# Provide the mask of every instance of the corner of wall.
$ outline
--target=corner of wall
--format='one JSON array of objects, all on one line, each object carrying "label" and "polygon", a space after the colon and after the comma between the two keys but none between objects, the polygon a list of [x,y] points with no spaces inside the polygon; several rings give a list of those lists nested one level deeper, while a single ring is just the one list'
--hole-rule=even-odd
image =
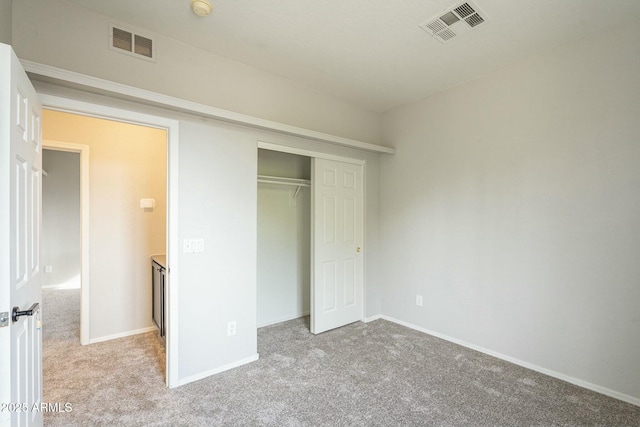
[{"label": "corner of wall", "polygon": [[12,41],[12,22],[13,18],[12,7],[12,0],[0,0],[0,43],[3,43],[11,45]]},{"label": "corner of wall", "polygon": [[[280,76],[187,44],[163,35],[155,34],[154,44],[163,50],[154,63],[119,54],[108,48],[108,28],[113,19],[69,2],[58,0],[32,0],[13,3],[13,42],[18,56],[22,59],[63,69],[206,105],[232,112],[324,133],[378,144],[380,137],[380,115],[322,91],[305,86]],[[187,78],[175,78],[176,74]]]}]

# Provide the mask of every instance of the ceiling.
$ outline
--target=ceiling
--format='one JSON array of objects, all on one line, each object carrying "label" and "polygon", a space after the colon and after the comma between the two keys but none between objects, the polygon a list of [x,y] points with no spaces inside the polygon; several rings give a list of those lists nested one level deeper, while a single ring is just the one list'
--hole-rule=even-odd
[{"label": "ceiling", "polygon": [[368,110],[383,112],[403,104],[421,99],[532,55],[537,52],[640,19],[640,0],[473,0],[488,20],[471,31],[443,45],[418,26],[463,0],[212,0],[214,12],[203,19],[190,11],[190,0],[67,0],[100,13],[139,29],[158,33],[272,73],[339,98]]}]

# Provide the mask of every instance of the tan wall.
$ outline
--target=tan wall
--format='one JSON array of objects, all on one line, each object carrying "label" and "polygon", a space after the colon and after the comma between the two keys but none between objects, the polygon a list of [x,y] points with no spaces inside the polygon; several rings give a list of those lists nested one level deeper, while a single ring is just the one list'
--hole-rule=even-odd
[{"label": "tan wall", "polygon": [[[150,255],[166,252],[166,131],[110,121],[45,110],[43,114],[43,139],[88,145],[90,149],[90,266],[90,339],[94,340],[116,335],[125,334],[151,326],[151,296]],[[149,212],[140,208],[140,198],[152,198],[156,200],[156,208]]]}]

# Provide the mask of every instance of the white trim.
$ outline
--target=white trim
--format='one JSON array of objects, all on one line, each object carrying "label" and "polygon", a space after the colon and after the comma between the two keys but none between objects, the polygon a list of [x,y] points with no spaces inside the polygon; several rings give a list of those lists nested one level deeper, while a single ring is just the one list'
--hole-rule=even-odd
[{"label": "white trim", "polygon": [[257,328],[260,328],[280,323],[311,315],[309,311],[305,311],[307,312],[300,313],[290,316],[288,316],[274,320],[270,320],[264,323],[257,324]]},{"label": "white trim", "polygon": [[167,355],[166,368],[167,387],[177,387],[179,380],[179,330],[178,326],[179,322],[178,304],[179,296],[178,264],[179,256],[179,220],[179,176],[178,172],[179,160],[179,122],[175,122],[167,130],[167,232],[166,248],[167,264],[165,291],[165,308],[167,325],[166,340]]},{"label": "white trim", "polygon": [[179,380],[178,360],[179,350],[179,334],[178,290],[179,286],[178,273],[178,206],[179,197],[178,172],[179,121],[151,115],[76,100],[53,95],[39,94],[43,108],[128,123],[167,130],[167,246],[166,250],[168,277],[169,282],[167,300],[167,318],[168,330],[166,340],[166,379],[168,387],[177,387]]},{"label": "white trim", "polygon": [[[363,319],[363,322],[366,323],[370,323],[370,322],[382,319],[388,320],[393,322],[392,320],[386,319],[385,319],[383,315],[373,315],[375,316],[368,317]],[[396,322],[395,322],[393,323],[398,323]]]},{"label": "white trim", "polygon": [[80,262],[81,268],[80,283],[81,281],[80,296],[80,341],[82,345],[90,344],[90,234],[90,175],[89,171],[90,159],[90,147],[86,145],[59,141],[47,140],[43,139],[42,144],[43,148],[52,150],[79,153],[80,157],[80,232],[81,257]]},{"label": "white trim", "polygon": [[394,154],[396,150],[393,148],[328,134],[246,115],[203,104],[198,103],[118,83],[22,59],[21,62],[23,67],[27,72],[65,82],[72,83],[107,92],[112,95],[118,95],[127,99],[133,98],[137,101],[161,105],[176,110],[265,130],[273,131],[283,134],[297,136],[314,140],[361,150],[379,153]]},{"label": "white trim", "polygon": [[153,327],[149,327],[121,333],[95,338],[90,339],[89,343],[92,344],[111,340],[126,337],[140,334],[154,331],[157,329]]},{"label": "white trim", "polygon": [[187,377],[181,379],[178,385],[181,386],[222,372],[259,360],[259,354],[257,353],[253,355],[225,365],[219,367],[214,369],[198,373],[198,374]]},{"label": "white trim", "polygon": [[173,119],[141,113],[132,110],[110,107],[95,103],[82,101],[57,95],[38,93],[43,104],[43,108],[47,109],[96,118],[116,121],[129,124],[168,130],[175,125],[176,131],[176,135],[179,127],[179,121]]},{"label": "white trim", "polygon": [[366,295],[368,275],[367,275],[368,241],[367,225],[368,211],[366,207],[368,202],[367,193],[368,186],[366,177],[368,176],[367,167],[368,163],[365,161],[361,164],[362,170],[362,187],[363,185],[362,196],[363,203],[362,210],[362,249],[364,252],[362,259],[362,273],[363,277],[362,296],[361,294],[363,308],[362,306],[361,320],[364,319],[367,312],[367,300]]},{"label": "white trim", "polygon": [[358,159],[330,154],[319,151],[305,149],[274,143],[258,140],[257,143],[258,148],[272,151],[276,151],[291,154],[299,155],[314,158],[318,158],[343,162],[352,164],[365,165],[365,160]]},{"label": "white trim", "polygon": [[640,407],[640,399],[579,379],[551,370],[536,365],[528,362],[487,349],[443,334],[439,333],[384,315],[373,316],[369,321],[379,319],[383,319],[445,340],[460,345],[523,367],[538,372],[567,382],[614,398]]}]

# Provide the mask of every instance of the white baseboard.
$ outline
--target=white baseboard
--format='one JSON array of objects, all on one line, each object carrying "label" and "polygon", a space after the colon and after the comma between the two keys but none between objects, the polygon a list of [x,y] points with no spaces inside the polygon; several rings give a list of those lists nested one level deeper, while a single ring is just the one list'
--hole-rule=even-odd
[{"label": "white baseboard", "polygon": [[70,285],[66,284],[54,284],[52,285],[43,285],[42,288],[43,289],[64,290],[75,289],[80,289],[80,285],[74,284]]},{"label": "white baseboard", "polygon": [[288,316],[274,320],[270,320],[262,323],[260,323],[256,326],[259,328],[279,323],[283,322],[300,318],[301,317],[308,316],[311,314],[308,312],[303,312],[305,313],[301,313],[290,316]]},{"label": "white baseboard", "polygon": [[152,326],[150,327],[144,328],[111,335],[96,338],[92,338],[89,340],[89,344],[92,344],[106,341],[125,337],[140,334],[156,330],[158,329]]},{"label": "white baseboard", "polygon": [[180,386],[202,379],[225,371],[247,364],[259,360],[259,354],[257,353],[251,356],[222,366],[214,369],[205,371],[188,377],[183,378],[179,380],[178,385]]},{"label": "white baseboard", "polygon": [[[383,319],[384,319],[384,316],[382,315],[375,315],[375,316],[364,318],[363,321],[364,323],[368,323],[376,320]],[[392,321],[393,320],[385,319],[386,320]],[[395,322],[393,323],[398,323],[396,322]]]},{"label": "white baseboard", "polygon": [[368,322],[379,319],[383,319],[445,340],[480,352],[532,370],[570,383],[634,405],[640,406],[640,398],[633,397],[607,388],[548,369],[496,352],[443,334],[436,332],[384,315],[378,315],[366,319],[365,322]]}]

